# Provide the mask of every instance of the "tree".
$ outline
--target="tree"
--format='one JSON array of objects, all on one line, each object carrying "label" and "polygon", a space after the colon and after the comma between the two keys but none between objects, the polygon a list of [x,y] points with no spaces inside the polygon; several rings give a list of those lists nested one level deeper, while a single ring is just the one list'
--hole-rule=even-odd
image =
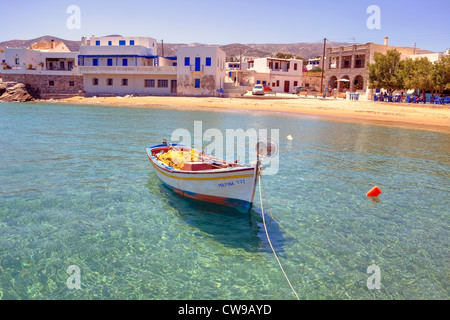
[{"label": "tree", "polygon": [[303,67],[306,67],[307,63],[307,59],[303,57],[299,56],[296,56],[295,59],[300,60],[304,61],[303,62]]},{"label": "tree", "polygon": [[295,57],[290,53],[283,53],[280,52],[276,53],[276,58],[285,59],[292,59]]},{"label": "tree", "polygon": [[318,67],[315,68],[309,71],[310,72],[322,72],[322,68]]},{"label": "tree", "polygon": [[386,54],[384,54],[377,52],[374,53],[374,63],[368,63],[369,76],[368,79],[369,84],[369,88],[374,89],[379,89],[383,88],[392,90],[390,92],[403,89],[403,75],[401,71],[400,59],[401,53],[395,49],[393,50],[387,50]]},{"label": "tree", "polygon": [[440,59],[434,64],[433,73],[434,81],[435,85],[435,89],[440,91],[449,90],[450,90],[450,55],[445,55],[447,56],[444,56]]},{"label": "tree", "polygon": [[408,59],[401,61],[401,72],[405,89],[412,89],[424,91],[434,90],[436,86],[434,77],[433,68],[433,63],[426,57],[415,59]]}]

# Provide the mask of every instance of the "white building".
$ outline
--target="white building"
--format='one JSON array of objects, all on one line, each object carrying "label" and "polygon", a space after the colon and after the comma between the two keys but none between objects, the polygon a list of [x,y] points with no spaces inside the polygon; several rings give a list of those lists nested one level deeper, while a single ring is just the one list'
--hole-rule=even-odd
[{"label": "white building", "polygon": [[252,69],[256,71],[257,75],[255,77],[255,84],[264,84],[270,87],[274,92],[287,93],[292,92],[293,87],[303,85],[302,75],[303,65],[303,61],[295,59],[262,58],[259,58],[254,60]]},{"label": "white building", "polygon": [[322,58],[320,57],[315,57],[317,58],[312,58],[307,60],[306,70],[310,71],[317,68],[322,68],[322,62],[321,64]]},{"label": "white building", "polygon": [[224,79],[224,73],[225,53],[217,47],[180,47],[177,51],[178,57],[161,57],[157,55],[157,42],[154,38],[111,36],[107,37],[92,37],[89,42],[84,37],[80,52],[79,59],[80,71],[83,75],[84,89],[88,94],[129,94],[152,95],[176,95],[215,96],[223,85]]},{"label": "white building", "polygon": [[76,62],[78,58],[78,52],[71,52],[67,50],[65,46],[60,46],[62,51],[59,52],[57,48],[39,50],[26,48],[11,48],[5,47],[5,51],[2,55],[1,60],[1,68],[2,80],[5,82],[10,81],[27,83],[34,88],[39,89],[42,94],[77,94],[82,88],[82,78],[77,67]]},{"label": "white building", "polygon": [[139,94],[176,95],[177,89],[177,71],[175,59],[160,58],[156,54],[157,41],[149,37],[126,37],[118,36],[92,37],[88,42],[84,37],[83,44],[80,48],[80,54],[78,59],[83,79],[85,92],[89,94]]},{"label": "white building", "polygon": [[217,47],[213,46],[203,46],[199,47],[187,46],[177,48],[177,73],[178,95],[189,96],[215,96],[220,89],[224,87],[225,71],[225,63],[226,55],[224,51]]}]

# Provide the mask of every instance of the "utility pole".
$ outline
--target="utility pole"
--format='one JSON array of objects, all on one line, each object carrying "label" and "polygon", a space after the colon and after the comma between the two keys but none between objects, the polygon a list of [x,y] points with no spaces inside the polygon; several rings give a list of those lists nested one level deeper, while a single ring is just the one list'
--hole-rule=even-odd
[{"label": "utility pole", "polygon": [[325,64],[324,62],[325,56],[326,44],[326,40],[328,39],[324,38],[323,54],[322,57],[322,68],[321,79],[321,83],[320,92],[323,92],[323,80]]},{"label": "utility pole", "polygon": [[164,45],[163,40],[161,40],[162,44],[162,52],[161,56],[164,57]]},{"label": "utility pole", "polygon": [[416,43],[414,43],[414,56],[416,53]]}]

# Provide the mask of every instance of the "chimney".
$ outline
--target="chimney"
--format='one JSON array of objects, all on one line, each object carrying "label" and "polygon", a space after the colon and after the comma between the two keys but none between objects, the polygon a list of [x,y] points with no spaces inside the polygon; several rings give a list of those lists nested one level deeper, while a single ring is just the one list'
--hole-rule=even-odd
[{"label": "chimney", "polygon": [[54,41],[55,40],[51,39],[51,49],[54,49]]},{"label": "chimney", "polygon": [[81,39],[81,45],[87,45],[87,38],[83,36]]},{"label": "chimney", "polygon": [[388,37],[385,37],[384,40],[384,45],[387,46],[388,46]]}]

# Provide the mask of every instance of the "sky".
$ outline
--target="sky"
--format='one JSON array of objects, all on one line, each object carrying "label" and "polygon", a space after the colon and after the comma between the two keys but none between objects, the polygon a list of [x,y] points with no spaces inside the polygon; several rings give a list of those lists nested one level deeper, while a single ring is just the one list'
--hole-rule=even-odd
[{"label": "sky", "polygon": [[[389,44],[396,46],[411,46],[438,52],[444,51],[450,47],[450,0],[415,0],[411,1],[397,0],[272,0],[222,0],[135,0],[131,1],[99,0],[22,0],[20,1],[3,1],[0,10],[0,42],[15,39],[26,40],[45,35],[49,35],[69,40],[80,40],[82,36],[90,37],[117,34],[125,36],[148,36],[167,43],[199,43],[223,45],[227,44],[322,42],[324,38],[333,41],[356,43],[374,42],[382,44],[385,36],[389,36]],[[79,16],[75,11],[67,9],[74,4],[79,10]],[[378,11],[368,10],[371,5],[377,6]]]}]

